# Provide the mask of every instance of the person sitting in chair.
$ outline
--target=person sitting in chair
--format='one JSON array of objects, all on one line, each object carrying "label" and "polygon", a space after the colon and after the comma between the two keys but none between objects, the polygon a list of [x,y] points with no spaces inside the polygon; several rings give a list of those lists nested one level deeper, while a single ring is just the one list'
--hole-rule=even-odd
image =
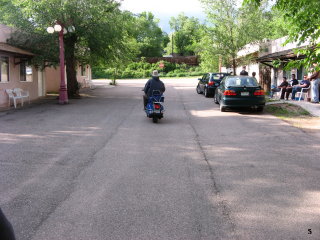
[{"label": "person sitting in chair", "polygon": [[279,86],[275,87],[272,88],[270,94],[270,98],[273,98],[274,93],[276,92],[280,92],[282,90],[280,99],[284,99],[285,91],[289,84],[286,77],[283,77],[283,81],[282,82]]},{"label": "person sitting in chair", "polygon": [[292,81],[291,79],[290,84],[285,90],[285,96],[287,101],[289,97],[289,96],[292,91],[293,87],[294,86],[299,84],[299,82],[296,78],[295,74],[292,74]]},{"label": "person sitting in chair", "polygon": [[300,90],[303,88],[308,88],[310,86],[310,82],[307,78],[307,76],[304,76],[304,78],[300,83],[300,84],[293,86],[292,92],[292,96],[291,99],[294,100],[295,100],[295,96],[296,92],[302,91]]}]

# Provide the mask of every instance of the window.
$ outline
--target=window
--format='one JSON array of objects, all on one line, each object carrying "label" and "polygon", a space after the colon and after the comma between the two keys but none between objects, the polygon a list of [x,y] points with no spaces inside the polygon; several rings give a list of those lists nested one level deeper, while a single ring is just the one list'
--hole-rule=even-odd
[{"label": "window", "polygon": [[228,78],[226,81],[226,86],[230,86],[241,87],[245,86],[248,87],[254,87],[258,86],[257,80],[251,77],[242,77],[240,78]]},{"label": "window", "polygon": [[9,80],[9,58],[7,57],[0,56],[0,82],[8,82]]},{"label": "window", "polygon": [[20,81],[27,82],[32,82],[32,67],[27,65],[26,66],[26,62],[21,62],[20,65]]},{"label": "window", "polygon": [[222,80],[224,78],[225,74],[223,73],[215,73],[217,74],[212,74],[212,79],[215,80]]}]

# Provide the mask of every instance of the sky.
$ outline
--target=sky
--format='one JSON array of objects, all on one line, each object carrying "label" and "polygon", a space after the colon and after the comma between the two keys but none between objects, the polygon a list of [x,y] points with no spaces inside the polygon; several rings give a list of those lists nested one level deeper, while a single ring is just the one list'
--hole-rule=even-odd
[{"label": "sky", "polygon": [[205,15],[201,4],[199,0],[123,0],[121,5],[121,9],[129,11],[135,13],[140,13],[144,11],[152,12],[160,21],[159,25],[165,32],[170,33],[169,21],[172,16],[177,17],[179,13],[183,12],[186,16],[193,17],[191,16],[198,18],[202,23],[205,18]]}]

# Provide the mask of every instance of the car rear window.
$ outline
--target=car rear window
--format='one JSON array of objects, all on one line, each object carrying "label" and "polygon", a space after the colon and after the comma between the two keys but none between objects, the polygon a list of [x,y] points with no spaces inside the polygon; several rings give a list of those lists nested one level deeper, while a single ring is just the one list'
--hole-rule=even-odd
[{"label": "car rear window", "polygon": [[243,86],[252,87],[257,87],[259,85],[256,79],[251,77],[237,77],[233,78],[230,78],[226,79],[226,86],[234,86],[239,87]]},{"label": "car rear window", "polygon": [[220,80],[226,75],[224,74],[213,74],[212,77],[213,80]]}]

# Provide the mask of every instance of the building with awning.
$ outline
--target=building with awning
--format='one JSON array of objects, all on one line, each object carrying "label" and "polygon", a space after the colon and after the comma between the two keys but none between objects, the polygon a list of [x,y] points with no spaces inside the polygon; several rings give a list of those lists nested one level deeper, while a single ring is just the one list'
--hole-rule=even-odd
[{"label": "building with awning", "polygon": [[[275,40],[265,40],[259,43],[252,44],[248,44],[244,46],[242,50],[238,52],[237,57],[238,66],[237,71],[238,75],[243,65],[245,65],[250,76],[252,72],[256,72],[256,77],[261,85],[263,86],[266,91],[270,90],[271,85],[279,85],[285,75],[291,81],[291,74],[295,74],[298,80],[303,79],[303,75],[308,74],[305,68],[285,70],[284,67],[287,62],[294,60],[299,60],[304,58],[305,56],[301,54],[297,54],[296,50],[303,48],[310,45],[310,43],[306,42],[298,44],[297,42],[290,43],[286,43],[287,37],[283,37]],[[279,64],[275,64],[276,61]]]},{"label": "building with awning", "polygon": [[35,54],[20,48],[11,45],[6,42],[10,37],[14,30],[6,25],[0,24],[0,107],[8,106],[8,97],[5,91],[7,89],[20,88],[24,90],[29,92],[30,98],[32,100],[36,99],[45,94],[45,87],[44,78],[42,72],[33,66],[29,65],[30,60],[35,56]]},{"label": "building with awning", "polygon": [[[307,41],[303,43],[294,42],[286,43],[287,37],[283,37],[278,39],[269,41],[265,41],[261,46],[261,50],[260,51],[259,56],[256,60],[259,64],[270,67],[271,79],[271,84],[279,85],[282,80],[284,76],[291,80],[291,74],[295,74],[298,80],[303,79],[303,75],[307,74],[307,72],[304,68],[285,70],[284,65],[293,60],[299,60],[304,58],[305,56],[301,54],[297,54],[296,51],[310,45],[310,42]],[[274,62],[281,63],[275,66]]]},{"label": "building with awning", "polygon": [[[46,95],[48,92],[57,93],[59,92],[60,84],[60,67],[47,67],[43,70],[34,66],[29,65],[30,61],[35,55],[35,54],[26,50],[8,44],[7,41],[14,32],[14,29],[0,23],[0,107],[8,106],[8,96],[5,91],[7,89],[20,88],[29,92],[31,101]],[[92,79],[91,66],[87,64],[81,65],[77,63],[77,79],[82,87],[90,87],[91,77]]]},{"label": "building with awning", "polygon": [[278,52],[265,55],[256,59],[257,62],[261,63],[273,68],[274,67],[273,62],[276,60],[278,60],[282,62],[283,63],[288,63],[289,61],[302,59],[306,56],[302,55],[298,55],[295,53],[294,53],[293,49],[289,49],[291,50],[286,50]]}]

